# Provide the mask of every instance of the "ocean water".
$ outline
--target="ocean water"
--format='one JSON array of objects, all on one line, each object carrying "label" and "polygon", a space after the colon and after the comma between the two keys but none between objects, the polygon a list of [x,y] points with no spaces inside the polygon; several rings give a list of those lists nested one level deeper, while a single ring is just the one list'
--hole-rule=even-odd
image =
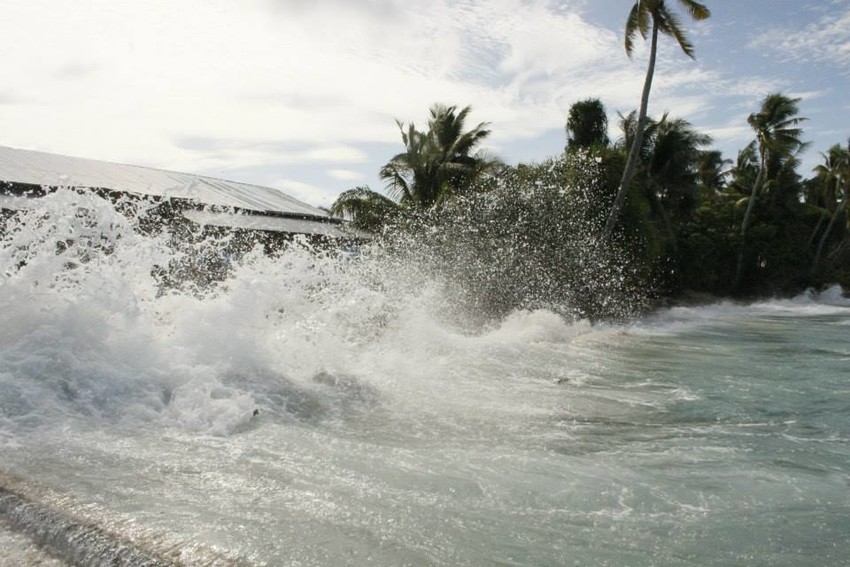
[{"label": "ocean water", "polygon": [[[787,300],[669,309],[630,323],[602,324],[566,320],[546,310],[516,312],[483,328],[467,329],[453,310],[447,284],[369,249],[356,258],[296,246],[274,261],[256,253],[238,264],[228,282],[212,290],[162,290],[151,273],[172,258],[164,240],[138,237],[129,221],[106,204],[62,191],[5,233],[0,252],[0,525],[36,537],[63,520],[96,528],[103,537],[59,546],[68,558],[86,555],[72,545],[97,547],[86,564],[96,564],[127,543],[158,556],[201,565],[633,565],[850,565],[850,301],[837,289]],[[17,535],[1,535],[7,564],[25,563],[36,552]]]}]

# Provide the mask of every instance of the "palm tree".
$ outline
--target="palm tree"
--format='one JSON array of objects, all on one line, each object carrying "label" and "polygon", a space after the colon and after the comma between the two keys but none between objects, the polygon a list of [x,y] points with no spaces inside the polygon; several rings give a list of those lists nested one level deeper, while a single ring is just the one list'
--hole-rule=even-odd
[{"label": "palm tree", "polygon": [[711,137],[695,130],[689,122],[683,119],[670,119],[666,113],[660,121],[654,134],[651,157],[648,166],[649,177],[666,209],[675,214],[683,216],[691,211],[696,204],[697,196],[696,191],[698,171],[704,152],[702,148],[712,143]]},{"label": "palm tree", "polygon": [[608,121],[604,105],[598,98],[591,98],[574,103],[570,108],[566,125],[568,140],[567,151],[577,148],[589,148],[593,146],[608,146],[609,142],[607,134]]},{"label": "palm tree", "polygon": [[458,111],[456,106],[446,106],[437,104],[431,107],[427,131],[418,131],[413,123],[406,126],[398,121],[406,151],[395,156],[381,169],[380,176],[386,181],[389,193],[403,205],[418,208],[427,208],[439,204],[452,194],[465,190],[478,178],[495,168],[500,163],[481,153],[471,153],[491,132],[483,122],[471,130],[464,131],[465,121],[472,107],[468,106]]},{"label": "palm tree", "polygon": [[396,202],[379,193],[372,190],[367,186],[358,186],[340,194],[330,208],[331,214],[351,221],[353,227],[374,233],[380,232],[390,219],[398,212],[399,206]]},{"label": "palm tree", "polygon": [[746,237],[752,213],[757,197],[770,173],[778,171],[787,162],[796,160],[796,155],[807,145],[801,141],[802,130],[796,126],[806,118],[798,116],[798,106],[799,98],[792,99],[780,93],[767,94],[758,113],[750,114],[747,121],[756,134],[755,144],[758,150],[759,162],[758,174],[752,188],[747,207],[741,225],[740,238],[741,240],[733,288],[737,289],[740,284],[743,273],[743,263]]},{"label": "palm tree", "polygon": [[703,191],[705,196],[710,197],[716,196],[719,193],[726,187],[727,165],[731,164],[731,160],[723,158],[722,153],[717,150],[709,150],[707,151],[702,151],[697,164],[697,181],[699,186]]},{"label": "palm tree", "polygon": [[824,163],[815,167],[815,171],[819,180],[824,188],[824,200],[828,208],[831,204],[835,206],[830,217],[830,221],[820,239],[812,265],[811,271],[813,276],[817,276],[824,247],[841,213],[845,212],[850,216],[850,140],[845,148],[838,144],[831,147],[826,154],[822,154],[824,158]]},{"label": "palm tree", "polygon": [[[697,196],[695,190],[705,154],[710,153],[700,149],[712,142],[711,137],[695,130],[690,122],[680,118],[670,118],[666,112],[658,122],[647,116],[642,142],[638,152],[639,163],[636,167],[636,176],[644,179],[643,184],[653,196],[669,210],[686,210],[689,204],[694,204]],[[635,138],[635,112],[621,117],[620,125],[624,133],[624,145],[631,145]]]},{"label": "palm tree", "polygon": [[[745,147],[738,151],[734,166],[730,169],[731,177],[729,188],[731,194],[742,195],[750,191],[757,176],[759,160],[756,145],[756,141],[752,140]],[[742,207],[748,203],[749,199],[747,196],[737,201],[736,207]]]},{"label": "palm tree", "polygon": [[389,198],[366,187],[359,187],[343,192],[331,207],[331,213],[350,219],[355,227],[376,232],[386,225],[387,221],[403,209],[425,209],[442,205],[451,195],[468,190],[475,181],[498,168],[502,163],[481,152],[471,153],[490,133],[485,122],[465,132],[465,121],[471,109],[469,105],[458,111],[456,106],[436,105],[431,107],[427,131],[419,131],[413,123],[406,125],[397,120],[405,150],[392,158],[380,171],[380,177],[386,181]]},{"label": "palm tree", "polygon": [[[639,169],[640,164],[644,163],[651,157],[653,144],[655,137],[655,133],[659,126],[659,122],[647,116],[644,121],[643,134],[640,141],[640,145],[636,150],[636,155],[635,174]],[[634,145],[637,138],[637,126],[638,122],[637,111],[632,111],[626,115],[619,114],[619,125],[620,129],[623,134],[623,139],[618,143],[624,148],[630,148]]]},{"label": "palm tree", "polygon": [[[651,38],[649,61],[642,93],[635,136],[632,144],[618,189],[603,232],[603,239],[607,240],[611,235],[622,210],[628,189],[635,174],[638,161],[638,151],[641,147],[646,123],[648,102],[655,68],[659,32],[674,38],[687,56],[694,58],[693,47],[682,28],[679,18],[675,13],[669,10],[664,0],[636,0],[627,19],[625,31],[625,50],[630,58],[633,52],[635,38],[638,33],[645,39],[650,32]],[[710,17],[710,10],[704,5],[694,0],[677,0],[693,20],[700,21]]]},{"label": "palm tree", "polygon": [[[689,216],[697,204],[697,178],[704,147],[711,143],[711,137],[699,132],[686,120],[671,117],[666,113],[657,121],[647,116],[641,146],[637,151],[639,164],[635,167],[635,177],[640,180],[630,189],[633,197],[640,195],[641,200],[645,199],[652,216],[664,230],[669,247],[674,253],[677,248],[677,230],[683,220]],[[635,111],[621,117],[620,124],[624,134],[623,145],[634,144],[636,125]],[[639,229],[640,234],[647,232]]]}]

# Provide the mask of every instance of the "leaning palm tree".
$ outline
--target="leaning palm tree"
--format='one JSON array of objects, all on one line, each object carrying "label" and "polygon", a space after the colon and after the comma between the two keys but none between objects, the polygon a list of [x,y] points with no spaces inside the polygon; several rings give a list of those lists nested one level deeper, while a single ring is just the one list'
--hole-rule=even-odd
[{"label": "leaning palm tree", "polygon": [[820,239],[812,265],[811,273],[815,277],[819,270],[821,259],[825,245],[841,213],[845,212],[850,216],[850,140],[845,148],[838,144],[830,148],[826,154],[822,154],[824,158],[824,163],[816,166],[815,170],[818,179],[825,189],[825,200],[827,207],[831,204],[835,207],[830,217],[830,221]]},{"label": "leaning palm tree", "polygon": [[[639,159],[638,153],[641,147],[646,123],[648,102],[655,68],[659,32],[674,38],[687,56],[694,58],[694,50],[683,29],[678,16],[668,8],[664,0],[636,0],[627,19],[625,31],[625,50],[630,58],[633,52],[635,38],[639,33],[645,40],[649,33],[651,37],[649,60],[643,88],[635,135],[618,189],[603,232],[603,239],[609,239],[623,208],[628,189],[635,174]],[[710,17],[710,11],[705,5],[694,0],[677,0],[693,20],[699,21]]]},{"label": "leaning palm tree", "polygon": [[758,113],[750,114],[747,121],[756,134],[756,145],[758,149],[759,163],[758,174],[752,188],[747,207],[741,225],[740,236],[741,240],[733,288],[738,288],[743,274],[743,264],[747,232],[756,200],[764,185],[771,169],[777,170],[786,162],[795,160],[798,153],[804,149],[806,145],[801,139],[802,131],[798,126],[805,118],[798,116],[799,98],[792,99],[780,93],[767,94]]}]

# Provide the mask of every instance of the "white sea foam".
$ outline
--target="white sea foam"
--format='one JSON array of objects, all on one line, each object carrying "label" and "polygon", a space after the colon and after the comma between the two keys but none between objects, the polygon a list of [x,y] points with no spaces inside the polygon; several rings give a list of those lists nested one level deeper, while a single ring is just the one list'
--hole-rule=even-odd
[{"label": "white sea foam", "polygon": [[713,323],[722,318],[737,318],[743,313],[751,313],[755,316],[767,314],[794,316],[801,315],[825,315],[845,313],[850,304],[850,297],[840,285],[834,285],[820,292],[808,290],[792,298],[763,300],[751,303],[746,303],[723,300],[712,304],[697,306],[681,306],[664,309],[650,317],[646,322],[650,326],[644,327],[657,332],[664,330],[673,332],[704,323]]},{"label": "white sea foam", "polygon": [[547,311],[517,312],[490,329],[473,333],[447,324],[441,284],[412,267],[385,262],[380,250],[365,250],[357,263],[298,243],[273,259],[256,251],[236,263],[227,281],[207,289],[161,287],[154,274],[175,257],[165,238],[140,237],[132,222],[98,198],[63,190],[45,198],[40,209],[29,213],[6,234],[2,248],[4,272],[0,305],[6,315],[0,324],[2,400],[7,421],[26,428],[67,419],[101,419],[125,425],[149,423],[223,436],[250,423],[255,408],[284,420],[308,418],[310,412],[331,415],[363,400],[345,398],[344,388],[316,382],[316,377],[326,375],[364,384],[355,399],[371,386],[394,400],[417,398],[420,405],[473,360],[487,358],[490,352],[526,351],[536,343],[565,343],[589,330],[587,323],[571,324]]}]

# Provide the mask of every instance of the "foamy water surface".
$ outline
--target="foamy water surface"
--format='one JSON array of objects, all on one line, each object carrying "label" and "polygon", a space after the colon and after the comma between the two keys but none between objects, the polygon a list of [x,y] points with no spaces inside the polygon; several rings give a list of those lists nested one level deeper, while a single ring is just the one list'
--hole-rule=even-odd
[{"label": "foamy water surface", "polygon": [[[4,237],[0,265],[0,468],[52,494],[45,504],[103,525],[109,531],[152,548],[183,549],[181,559],[201,562],[212,553],[254,565],[836,565],[850,557],[850,346],[850,303],[836,290],[789,300],[671,309],[632,324],[608,325],[566,320],[546,310],[516,312],[486,328],[468,329],[451,306],[449,285],[417,271],[415,262],[398,262],[368,248],[355,258],[294,246],[277,259],[252,254],[238,265],[230,279],[214,290],[162,290],[151,273],[170,258],[164,242],[136,235],[131,222],[98,202],[60,191],[45,206],[55,214],[48,223],[32,216]],[[73,244],[57,254],[56,240],[73,237]]]}]

